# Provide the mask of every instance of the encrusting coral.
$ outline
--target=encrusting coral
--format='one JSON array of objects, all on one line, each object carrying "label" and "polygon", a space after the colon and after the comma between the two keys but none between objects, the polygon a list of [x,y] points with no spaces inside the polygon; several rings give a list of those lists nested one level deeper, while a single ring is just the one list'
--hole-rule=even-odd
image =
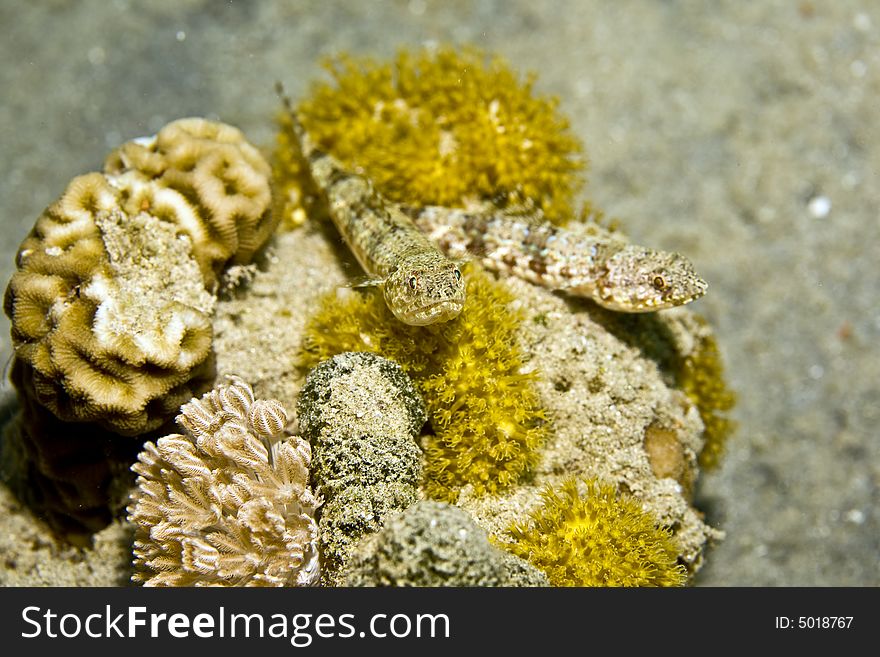
[{"label": "encrusting coral", "polygon": [[542,492],[543,504],[531,513],[529,520],[515,525],[508,531],[514,542],[501,544],[509,551],[527,560],[546,573],[553,586],[682,586],[686,581],[685,566],[676,563],[678,551],[668,530],[657,526],[656,520],[644,512],[636,499],[619,494],[615,487],[592,480],[585,482],[586,492],[581,495],[576,478],[569,478],[557,489],[547,488]]},{"label": "encrusting coral", "polygon": [[110,431],[127,435],[141,434],[162,425],[181,404],[200,390],[200,380],[212,376],[211,344],[216,278],[223,266],[248,260],[274,227],[270,213],[269,166],[236,128],[202,119],[183,119],[165,126],[155,138],[128,142],[109,157],[105,174],[91,173],[75,178],[58,201],[45,210],[18,251],[17,270],[6,289],[4,308],[11,320],[14,355],[32,368],[33,376],[24,383],[39,402],[64,421],[96,422]]},{"label": "encrusting coral", "polygon": [[467,586],[474,587],[501,586],[549,586],[545,575],[527,562],[492,545],[485,531],[465,511],[445,503],[425,500],[418,502],[400,514],[390,519],[379,532],[364,539],[356,548],[346,569],[344,583],[348,586]]},{"label": "encrusting coral", "polygon": [[276,400],[255,400],[250,386],[238,377],[231,377],[229,382],[184,405],[176,421],[186,433],[167,435],[154,443],[147,442],[132,470],[139,475],[129,508],[129,520],[136,525],[134,581],[150,586],[275,586],[315,584],[319,576],[318,529],[314,516],[320,501],[308,486],[311,451],[306,439],[285,435],[288,414]]},{"label": "encrusting coral", "polygon": [[535,465],[545,434],[545,417],[532,386],[536,373],[523,371],[523,359],[516,344],[516,331],[522,319],[519,313],[508,308],[513,298],[496,282],[476,267],[468,267],[466,275],[468,302],[458,318],[439,325],[423,327],[408,326],[396,321],[378,292],[372,289],[340,301],[335,292],[327,295],[306,328],[301,359],[305,367],[344,351],[373,351],[400,364],[422,392],[434,434],[425,437],[425,491],[432,498],[454,502],[460,488],[470,483],[477,494],[498,492],[521,480]]},{"label": "encrusting coral", "polygon": [[320,511],[320,525],[323,585],[338,585],[352,549],[362,537],[381,529],[388,518],[412,505],[418,499],[421,474],[421,452],[414,438],[426,421],[425,409],[421,398],[409,378],[397,364],[372,353],[342,353],[317,365],[308,375],[298,402],[299,431],[310,440],[314,456],[311,471],[316,490],[325,501]]},{"label": "encrusting coral", "polygon": [[[487,57],[477,50],[445,48],[415,52],[401,50],[393,63],[342,56],[326,63],[334,82],[316,84],[297,110],[306,129],[321,148],[333,154],[348,167],[363,173],[375,183],[378,190],[392,201],[416,205],[461,206],[471,201],[491,200],[502,206],[537,205],[552,222],[563,223],[572,215],[572,199],[581,182],[579,173],[586,165],[577,139],[569,132],[567,120],[557,112],[557,100],[533,93],[534,76],[521,80],[500,57]],[[276,183],[285,206],[282,212],[286,226],[301,225],[305,214],[313,214],[308,200],[313,191],[296,156],[295,139],[290,130],[289,118],[281,117],[274,167]]]}]

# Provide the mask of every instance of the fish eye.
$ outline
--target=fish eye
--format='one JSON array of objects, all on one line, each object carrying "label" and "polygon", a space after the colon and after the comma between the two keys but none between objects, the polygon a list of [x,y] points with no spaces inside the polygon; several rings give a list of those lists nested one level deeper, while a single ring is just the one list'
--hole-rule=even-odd
[{"label": "fish eye", "polygon": [[461,281],[462,275],[459,269],[455,268],[457,269],[454,269],[454,276],[457,282]]},{"label": "fish eye", "polygon": [[653,287],[658,291],[662,291],[666,289],[667,285],[666,281],[663,276],[658,274],[653,277],[652,282]]},{"label": "fish eye", "polygon": [[408,280],[408,284],[411,290],[415,291],[417,287],[417,280],[415,276],[411,276]]}]

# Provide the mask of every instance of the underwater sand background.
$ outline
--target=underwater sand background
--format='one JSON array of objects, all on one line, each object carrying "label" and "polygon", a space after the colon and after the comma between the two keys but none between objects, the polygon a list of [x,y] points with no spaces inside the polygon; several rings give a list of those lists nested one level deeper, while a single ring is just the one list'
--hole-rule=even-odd
[{"label": "underwater sand background", "polygon": [[[710,282],[709,294],[693,306],[715,326],[732,385],[740,399],[735,415],[741,425],[719,470],[702,476],[696,504],[728,537],[708,552],[697,585],[880,585],[880,440],[880,309],[878,297],[880,250],[880,8],[872,2],[563,2],[559,1],[461,2],[219,2],[180,0],[142,3],[85,1],[7,2],[0,4],[0,222],[0,278],[9,280],[17,247],[43,208],[54,200],[73,176],[100,168],[106,152],[128,138],[155,133],[166,121],[197,114],[238,125],[255,144],[271,145],[277,101],[272,84],[281,79],[294,99],[306,92],[309,80],[321,76],[320,58],[344,50],[388,59],[399,46],[417,47],[428,42],[475,44],[504,56],[515,69],[538,73],[537,91],[556,95],[592,161],[584,196],[621,221],[634,242],[685,252]],[[10,511],[5,490],[0,536],[16,536],[24,519]],[[8,320],[2,318],[2,361],[9,355]],[[90,566],[77,567],[74,581],[88,582]]]}]

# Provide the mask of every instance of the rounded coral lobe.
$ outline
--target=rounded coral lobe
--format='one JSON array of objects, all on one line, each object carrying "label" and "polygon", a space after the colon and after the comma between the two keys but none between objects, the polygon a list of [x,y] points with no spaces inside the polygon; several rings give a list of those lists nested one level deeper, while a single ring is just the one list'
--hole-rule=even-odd
[{"label": "rounded coral lobe", "polygon": [[461,206],[469,199],[498,199],[502,205],[518,205],[530,199],[543,209],[550,221],[562,224],[572,214],[571,200],[583,181],[580,174],[585,167],[581,144],[571,133],[567,119],[557,111],[558,100],[535,93],[531,76],[519,77],[501,58],[488,56],[476,50],[444,47],[415,51],[401,50],[393,62],[383,63],[371,59],[343,56],[327,62],[333,81],[313,85],[311,93],[298,107],[306,128],[322,148],[341,160],[347,167],[362,169],[390,201],[422,205]]},{"label": "rounded coral lobe", "polygon": [[384,284],[384,293],[386,301],[396,318],[407,324],[419,326],[452,320],[460,314],[466,298],[465,283],[459,266],[437,253],[424,253],[405,259],[395,270],[390,273]]},{"label": "rounded coral lobe", "polygon": [[649,312],[674,307],[694,301],[705,294],[708,285],[696,272],[689,260],[678,253],[664,252],[637,246],[626,246],[610,257],[605,264],[605,270],[599,278],[594,299],[603,306],[612,310],[627,312]]},{"label": "rounded coral lobe", "polygon": [[217,279],[227,265],[247,263],[275,229],[270,210],[269,165],[236,127],[199,118],[177,120],[163,127],[156,136],[127,141],[108,156],[104,172],[75,177],[60,198],[44,211],[19,249],[17,268],[5,295],[4,310],[12,320],[12,339],[16,357],[34,368],[31,385],[41,403],[62,420],[95,422],[115,433],[134,436],[157,428],[167,421],[171,412],[200,388],[202,379],[211,375],[212,314],[216,298]]}]

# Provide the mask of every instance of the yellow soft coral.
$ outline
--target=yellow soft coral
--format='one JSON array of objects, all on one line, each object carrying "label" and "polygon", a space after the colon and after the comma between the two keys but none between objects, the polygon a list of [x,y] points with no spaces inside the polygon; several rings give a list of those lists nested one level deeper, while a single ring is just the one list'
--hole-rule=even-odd
[{"label": "yellow soft coral", "polygon": [[377,289],[341,301],[333,291],[307,325],[301,364],[308,367],[344,351],[372,351],[397,362],[413,379],[424,398],[434,435],[428,436],[425,443],[425,490],[430,497],[454,502],[461,487],[470,483],[477,494],[496,493],[522,479],[536,464],[539,447],[545,437],[545,417],[532,386],[536,374],[521,372],[523,364],[514,336],[522,317],[508,309],[511,298],[500,285],[475,267],[468,268],[468,302],[458,318],[446,323],[422,327],[407,326],[395,320]]},{"label": "yellow soft coral", "polygon": [[[727,387],[721,355],[714,335],[707,333],[693,351],[679,362],[676,373],[677,383],[697,407],[705,427],[705,442],[698,458],[699,463],[703,468],[710,469],[717,467],[724,453],[727,441],[736,428],[736,422],[725,414],[735,406],[736,394]],[[701,326],[707,326],[706,320],[698,316],[694,316]]]},{"label": "yellow soft coral", "polygon": [[[581,182],[579,174],[585,165],[579,142],[569,133],[567,120],[556,111],[557,100],[533,94],[533,75],[523,81],[498,57],[488,58],[478,51],[443,48],[412,53],[400,50],[394,63],[379,63],[371,59],[342,56],[327,63],[334,82],[315,84],[309,96],[297,107],[304,125],[320,147],[329,151],[349,167],[365,174],[389,200],[417,205],[461,206],[469,200],[490,199],[502,206],[535,203],[552,222],[563,223],[572,215],[572,199]],[[309,206],[301,167],[294,161],[288,127],[282,117],[276,152],[275,173],[286,224],[296,226]]]},{"label": "yellow soft coral", "polygon": [[504,545],[510,552],[527,560],[545,572],[553,586],[681,586],[687,581],[684,566],[676,563],[677,551],[669,531],[660,527],[635,499],[618,494],[615,486],[586,480],[586,495],[580,495],[577,481],[573,478],[565,481],[558,491],[548,487],[542,493],[543,505],[532,513],[528,522],[515,525],[508,531],[515,542]]}]

